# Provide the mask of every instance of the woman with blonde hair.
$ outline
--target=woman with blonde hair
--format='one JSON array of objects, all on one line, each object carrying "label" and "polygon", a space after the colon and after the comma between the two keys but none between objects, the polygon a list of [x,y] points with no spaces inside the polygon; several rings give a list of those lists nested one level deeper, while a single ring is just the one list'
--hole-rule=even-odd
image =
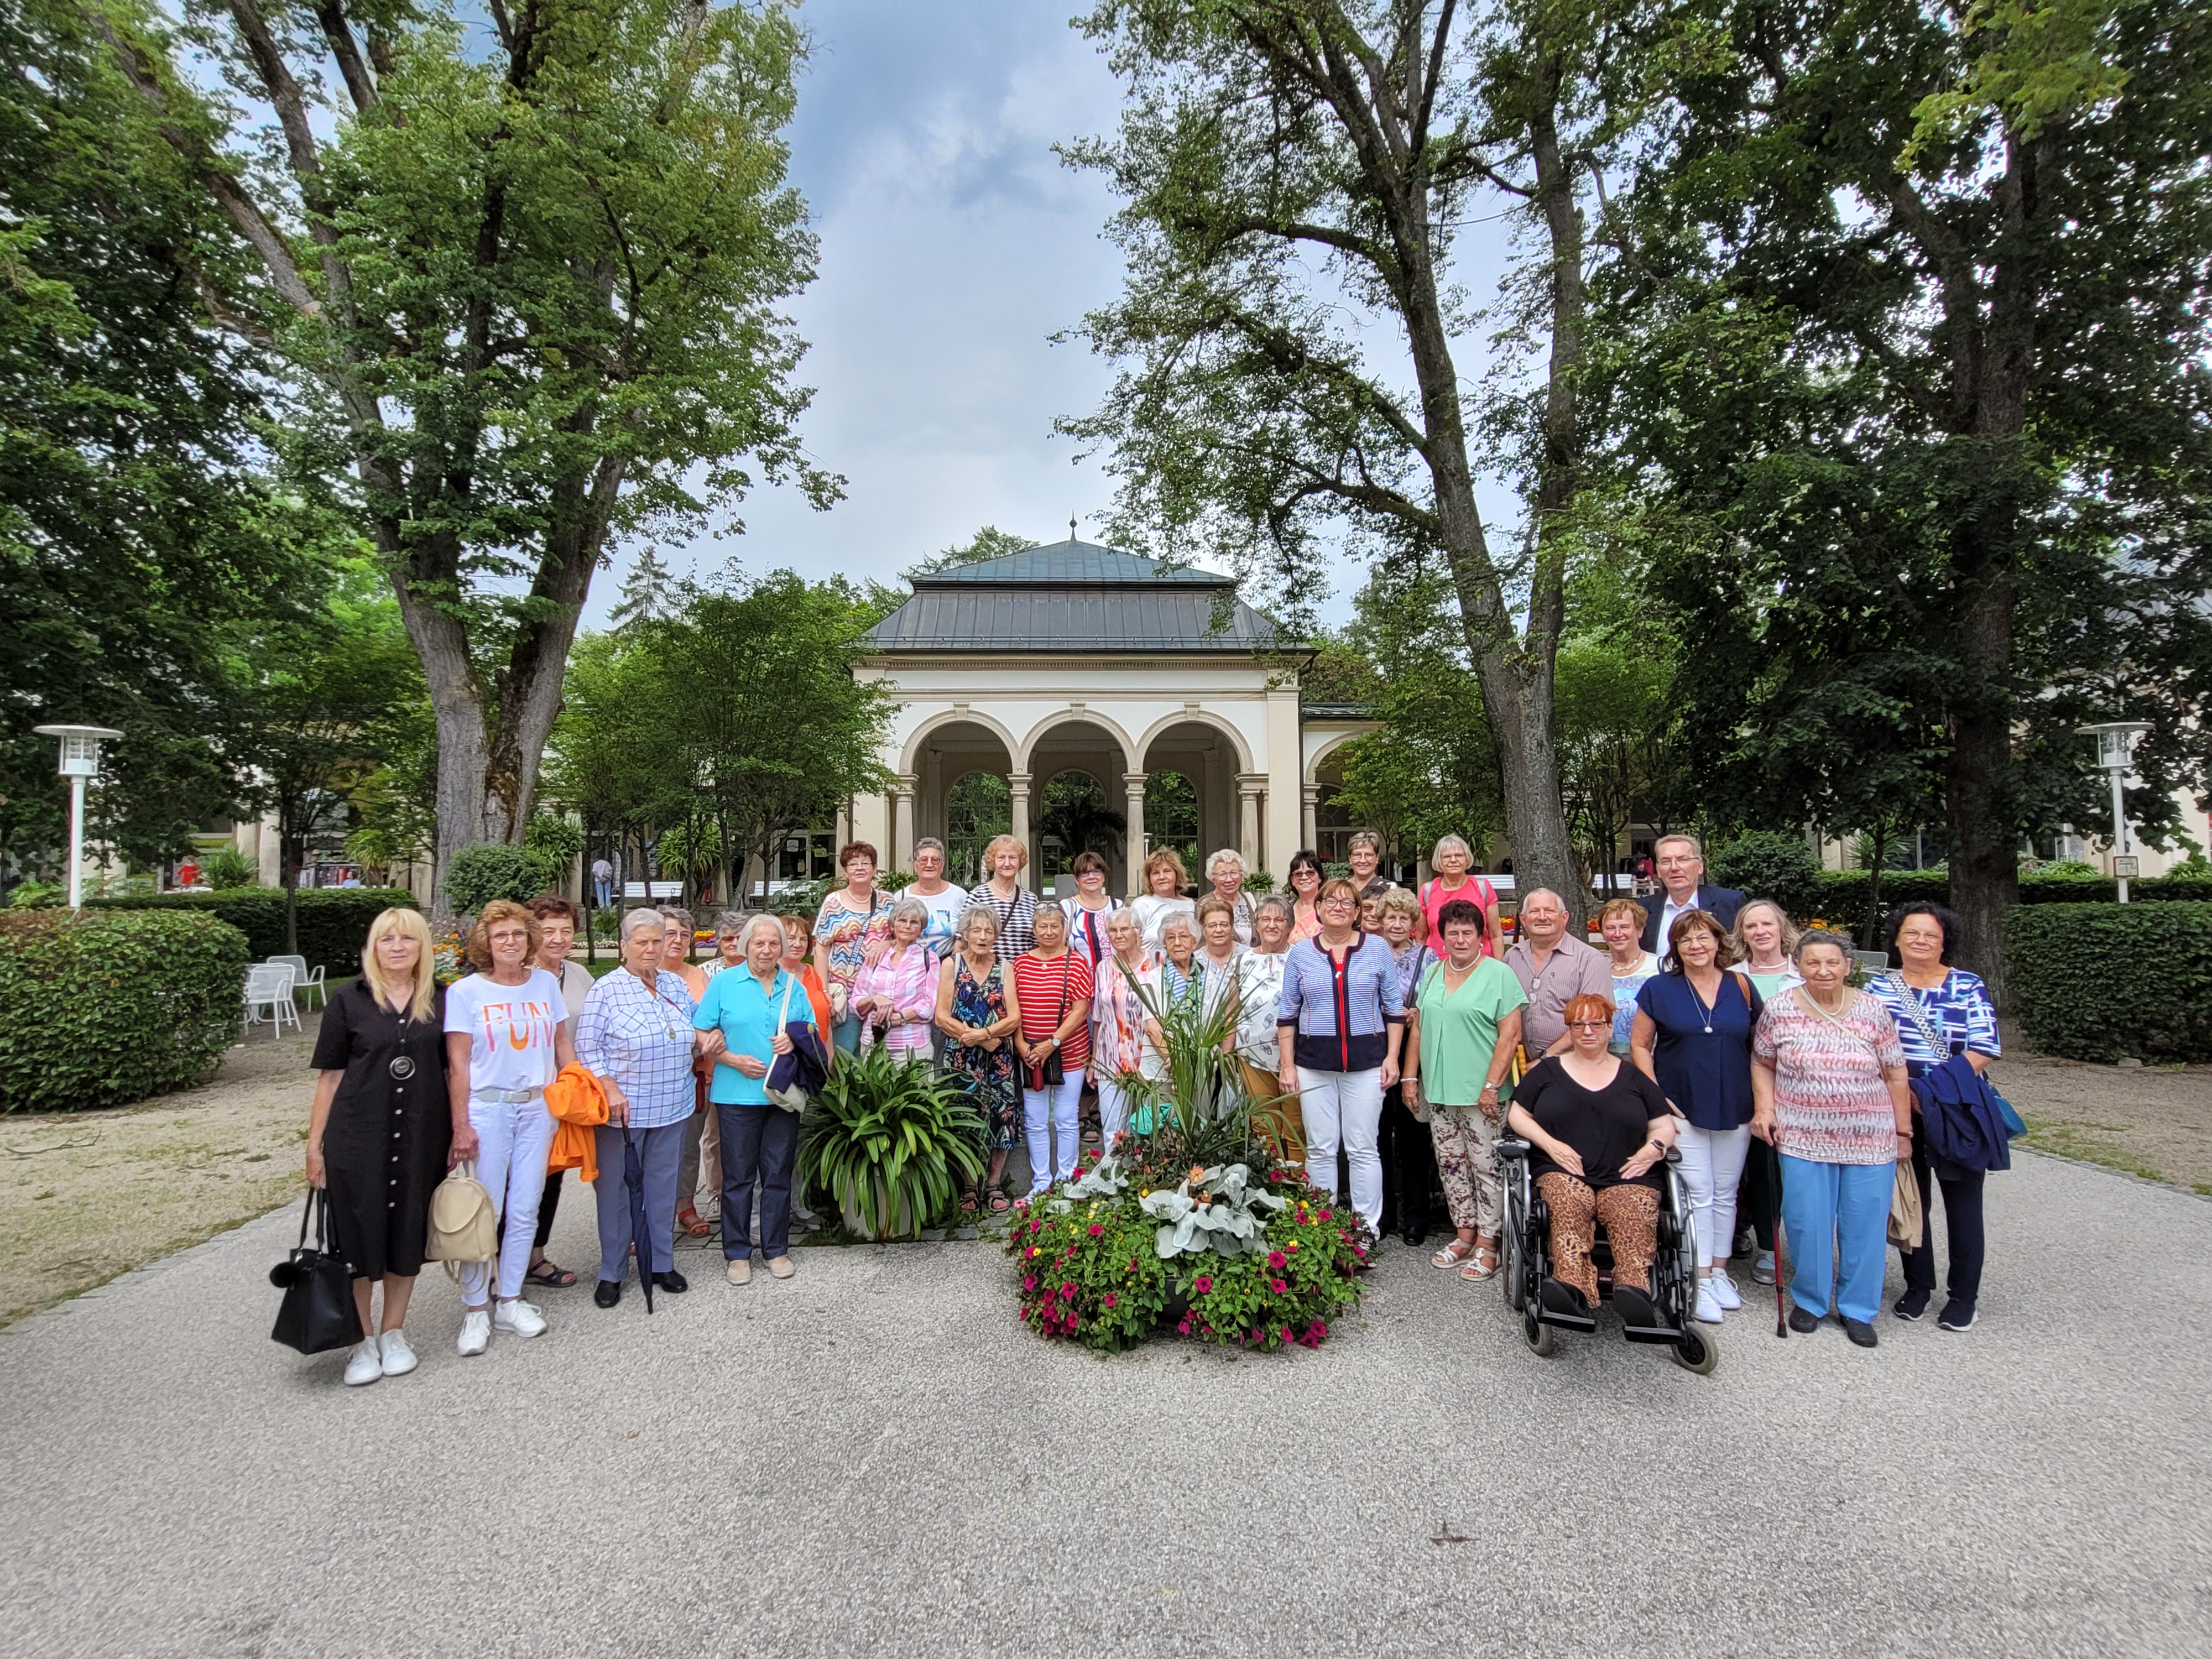
[{"label": "woman with blonde hair", "polygon": [[[403,1332],[404,1316],[424,1255],[429,1196],[447,1170],[455,1121],[447,1088],[442,993],[434,980],[432,939],[422,916],[410,908],[380,912],[368,929],[359,977],[334,994],[322,1021],[312,1061],[317,1077],[306,1146],[306,1175],[310,1185],[325,1189],[338,1253],[348,1262],[364,1338],[349,1353],[343,1376],[346,1385],[359,1386],[413,1370],[418,1362]],[[384,1291],[380,1325],[372,1316],[372,1291],[380,1279]]]},{"label": "woman with blonde hair", "polygon": [[465,1305],[457,1350],[465,1357],[483,1353],[494,1328],[532,1338],[547,1328],[542,1313],[521,1297],[555,1126],[544,1098],[544,1088],[576,1054],[559,979],[532,964],[541,945],[538,919],[520,903],[496,899],[485,905],[468,939],[467,957],[476,969],[446,993],[444,1015],[453,1129],[452,1159],[477,1162],[477,1176],[505,1218],[497,1261],[497,1311],[491,1310],[493,1263],[463,1263],[459,1275]]},{"label": "woman with blonde hair", "polygon": [[1237,943],[1249,947],[1253,940],[1254,898],[1242,889],[1247,873],[1241,855],[1232,848],[1222,848],[1208,856],[1204,868],[1213,894],[1230,908]]},{"label": "woman with blonde hair", "polygon": [[1641,938],[1649,916],[1645,908],[1632,899],[1617,897],[1605,902],[1598,916],[1601,935],[1607,952],[1616,1022],[1609,1042],[1610,1051],[1620,1058],[1630,1055],[1637,996],[1644,983],[1659,973],[1658,957],[1643,948]]},{"label": "woman with blonde hair", "polygon": [[1162,949],[1161,927],[1170,915],[1179,915],[1189,919],[1194,914],[1193,900],[1184,896],[1183,890],[1188,884],[1188,874],[1177,853],[1170,848],[1158,848],[1147,856],[1143,866],[1144,890],[1131,902],[1140,929],[1141,940],[1146,950],[1158,954]]},{"label": "woman with blonde hair", "polygon": [[1028,852],[1021,841],[1008,834],[994,837],[983,849],[982,863],[988,878],[969,891],[970,904],[988,907],[997,923],[997,954],[1008,962],[1029,951],[1034,943],[1038,901],[1036,895],[1020,883],[1019,878],[1028,861]]}]

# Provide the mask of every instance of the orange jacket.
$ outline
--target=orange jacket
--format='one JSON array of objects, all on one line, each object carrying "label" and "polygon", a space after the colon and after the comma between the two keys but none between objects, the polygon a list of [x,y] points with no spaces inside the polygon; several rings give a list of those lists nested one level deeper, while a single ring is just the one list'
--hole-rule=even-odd
[{"label": "orange jacket", "polygon": [[596,1075],[578,1062],[565,1066],[544,1093],[547,1109],[558,1121],[548,1160],[548,1172],[577,1168],[583,1182],[595,1182],[598,1172],[594,1137],[590,1129],[608,1121],[609,1110],[605,1091]]}]

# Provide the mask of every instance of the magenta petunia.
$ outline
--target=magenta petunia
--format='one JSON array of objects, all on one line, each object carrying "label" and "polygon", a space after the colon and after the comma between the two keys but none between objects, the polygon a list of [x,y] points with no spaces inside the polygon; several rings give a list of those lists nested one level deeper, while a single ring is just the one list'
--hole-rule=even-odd
[{"label": "magenta petunia", "polygon": [[1270,1289],[1273,1293],[1278,1295],[1284,1294],[1287,1289],[1286,1282],[1281,1279],[1278,1278],[1270,1281]]},{"label": "magenta petunia", "polygon": [[1098,1237],[1103,1236],[1103,1225],[1097,1224],[1091,1224],[1088,1230],[1090,1237]]},{"label": "magenta petunia", "polygon": [[1270,1253],[1267,1258],[1267,1264],[1270,1268],[1279,1271],[1285,1266],[1286,1257],[1282,1251],[1278,1250]]},{"label": "magenta petunia", "polygon": [[1194,1282],[1194,1288],[1196,1293],[1202,1296],[1210,1293],[1213,1286],[1213,1280],[1208,1276],[1200,1275]]},{"label": "magenta petunia", "polygon": [[1105,1308],[1111,1309],[1116,1305],[1118,1298],[1115,1293],[1109,1292],[1103,1297],[1103,1304]]}]

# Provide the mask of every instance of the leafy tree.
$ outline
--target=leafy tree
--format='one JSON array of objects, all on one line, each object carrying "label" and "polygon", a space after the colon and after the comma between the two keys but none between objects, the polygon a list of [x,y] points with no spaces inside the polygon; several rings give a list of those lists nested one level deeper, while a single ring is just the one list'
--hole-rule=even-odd
[{"label": "leafy tree", "polygon": [[201,283],[210,315],[280,356],[319,419],[288,435],[290,458],[350,507],[387,568],[437,713],[437,837],[441,872],[463,845],[518,840],[526,828],[580,610],[611,534],[659,523],[688,526],[765,477],[794,479],[819,506],[839,489],[801,453],[794,424],[809,396],[792,380],[801,347],[775,307],[811,278],[815,249],[801,201],[782,181],[800,33],[783,4],[713,6],[705,0],[539,0],[491,7],[491,39],[444,4],[231,3],[196,35],[241,94],[235,106],[206,98],[173,59],[179,37],[142,0],[107,0],[96,13],[144,106],[133,135],[157,139],[215,203],[258,264],[252,280]]},{"label": "leafy tree", "polygon": [[[1103,0],[1084,21],[1130,87],[1117,143],[1073,145],[1072,160],[1106,173],[1127,202],[1112,230],[1131,262],[1125,296],[1085,321],[1095,347],[1128,363],[1102,410],[1063,429],[1115,447],[1125,518],[1170,545],[1207,539],[1243,567],[1270,562],[1292,596],[1311,587],[1312,543],[1346,525],[1443,573],[1492,735],[1492,762],[1519,872],[1582,902],[1561,796],[1553,708],[1554,655],[1565,626],[1564,580],[1583,524],[1586,434],[1579,404],[1589,265],[1605,244],[1591,235],[1605,169],[1620,163],[1621,131],[1644,66],[1620,37],[1618,8],[1510,0],[1478,14],[1446,0]],[[1533,241],[1512,284],[1502,332],[1543,360],[1532,368],[1519,354],[1480,397],[1461,358],[1479,321],[1453,286],[1461,231],[1502,198]],[[1475,478],[1486,465],[1504,467],[1521,491],[1528,526],[1517,546],[1497,545],[1477,504]],[[1388,332],[1402,349],[1388,361],[1370,346]]]},{"label": "leafy tree", "polygon": [[1622,838],[1652,797],[1668,785],[1674,763],[1671,664],[1602,640],[1578,639],[1563,644],[1559,658],[1555,693],[1565,797],[1587,868],[1594,874],[1613,871]]},{"label": "leafy tree", "polygon": [[2172,787],[2203,779],[2207,562],[2207,301],[2212,198],[2201,139],[2212,126],[2212,18],[2204,7],[2125,0],[1917,5],[1905,0],[1696,0],[1686,9],[1721,45],[1699,71],[1682,77],[1671,129],[1637,189],[1636,258],[1616,267],[1603,300],[1625,355],[1617,379],[1619,426],[1691,532],[1660,568],[1658,590],[1681,606],[1711,673],[1691,718],[1709,778],[1754,821],[1908,826],[1940,792],[1963,957],[2002,988],[2000,921],[2014,898],[2020,837],[2061,817],[2093,818],[2079,721],[2130,708],[2155,712],[2137,808],[2157,834]]},{"label": "leafy tree", "polygon": [[908,579],[1025,550],[1036,544],[1030,538],[986,524],[968,542],[948,546],[903,571],[902,574]]},{"label": "leafy tree", "polygon": [[544,856],[531,849],[504,843],[489,843],[465,848],[456,854],[446,873],[446,889],[457,913],[466,915],[477,915],[487,903],[500,898],[523,904],[556,885],[555,874]]},{"label": "leafy tree", "polygon": [[1714,849],[1711,860],[1715,881],[1743,891],[1748,896],[1771,900],[1794,919],[1805,920],[1820,914],[1825,893],[1819,866],[1803,836],[1776,831],[1750,831]]}]

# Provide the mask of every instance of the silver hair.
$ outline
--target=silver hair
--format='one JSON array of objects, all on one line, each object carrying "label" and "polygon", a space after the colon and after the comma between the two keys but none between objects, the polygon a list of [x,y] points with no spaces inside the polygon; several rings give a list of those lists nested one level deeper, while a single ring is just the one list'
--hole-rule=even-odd
[{"label": "silver hair", "polygon": [[1455,834],[1446,834],[1438,839],[1432,848],[1429,862],[1433,868],[1439,863],[1442,853],[1448,848],[1456,847],[1472,863],[1474,855],[1471,846],[1464,837]]},{"label": "silver hair", "polygon": [[1255,927],[1260,916],[1272,910],[1280,914],[1287,922],[1293,920],[1291,907],[1280,895],[1270,894],[1261,897],[1254,905],[1253,921]]},{"label": "silver hair", "polygon": [[975,902],[969,905],[961,912],[956,929],[956,937],[964,943],[972,927],[979,918],[988,922],[994,944],[1001,933],[1000,919],[994,908],[988,903]]},{"label": "silver hair", "polygon": [[739,935],[740,953],[749,955],[751,937],[763,926],[775,929],[779,955],[782,952],[785,939],[781,919],[772,913],[760,912],[749,915],[744,921]]},{"label": "silver hair", "polygon": [[949,860],[946,848],[941,841],[933,836],[925,836],[916,842],[912,850],[912,856],[918,856],[923,850],[933,850]]},{"label": "silver hair", "polygon": [[1801,965],[1808,949],[1818,945],[1833,947],[1848,959],[1852,956],[1854,947],[1850,933],[1828,927],[1805,930],[1796,939],[1791,959]]},{"label": "silver hair", "polygon": [[1169,914],[1162,921],[1159,933],[1163,941],[1170,931],[1179,930],[1189,934],[1196,941],[1198,934],[1190,917],[1178,912]]},{"label": "silver hair", "polygon": [[1704,856],[1702,846],[1697,836],[1683,832],[1671,832],[1657,838],[1653,846],[1653,855],[1655,859],[1662,848],[1671,843],[1686,845],[1694,855],[1702,860]]},{"label": "silver hair", "polygon": [[621,927],[621,936],[625,942],[631,933],[644,926],[649,926],[658,933],[665,933],[666,920],[659,909],[643,907],[623,914]]},{"label": "silver hair", "polygon": [[1241,873],[1244,869],[1244,861],[1241,854],[1235,849],[1224,848],[1208,855],[1205,866],[1205,872],[1207,880],[1212,880],[1218,866],[1224,860],[1236,863]]},{"label": "silver hair", "polygon": [[716,917],[714,929],[718,939],[741,933],[749,919],[745,912],[736,910],[725,910]]},{"label": "silver hair", "polygon": [[679,927],[688,934],[696,932],[696,923],[691,913],[682,906],[659,906],[665,927],[671,925]]},{"label": "silver hair", "polygon": [[910,917],[919,921],[926,931],[931,911],[919,898],[909,896],[902,896],[895,900],[889,912],[888,925],[895,926],[902,920]]}]

